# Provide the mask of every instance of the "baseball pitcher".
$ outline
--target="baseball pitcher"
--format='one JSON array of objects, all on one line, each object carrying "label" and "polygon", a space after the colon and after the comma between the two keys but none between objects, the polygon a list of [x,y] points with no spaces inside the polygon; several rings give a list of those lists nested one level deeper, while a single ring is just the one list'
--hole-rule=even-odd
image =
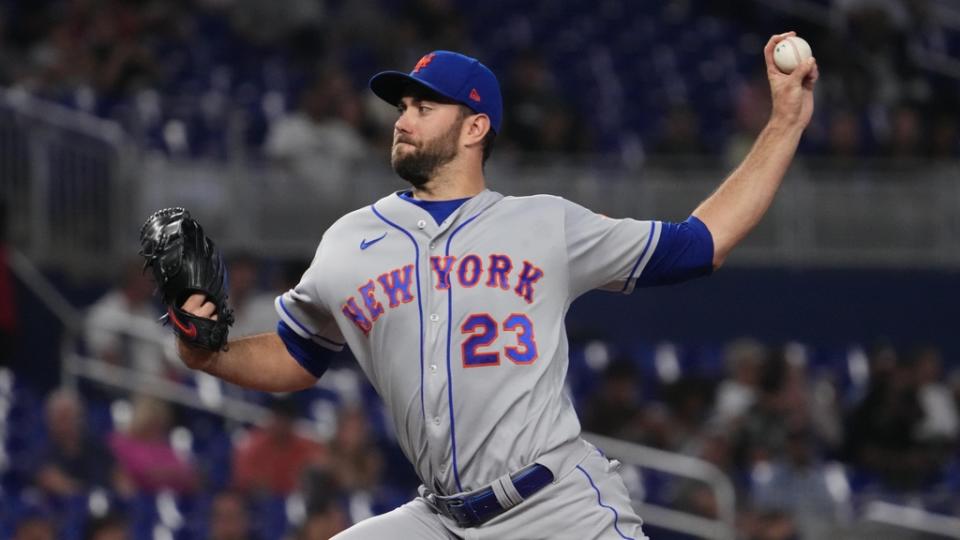
[{"label": "baseball pitcher", "polygon": [[607,218],[555,196],[510,197],[487,189],[483,169],[502,123],[501,93],[496,76],[478,60],[446,50],[425,54],[409,73],[387,71],[370,79],[371,91],[397,108],[391,156],[392,168],[411,186],[342,217],[323,234],[311,265],[295,288],[277,298],[278,331],[226,342],[231,313],[225,302],[222,262],[201,228],[180,208],[153,215],[142,231],[143,251],[161,287],[184,364],[242,386],[273,392],[297,391],[314,385],[336,352],[348,346],[386,405],[400,445],[422,482],[417,498],[389,513],[366,520],[335,537],[339,540],[408,539],[645,539],[616,465],[582,438],[573,406],[563,391],[569,353],[563,317],[574,298],[596,288],[630,294],[635,288],[682,281],[711,273],[763,216],[778,189],[812,113],[817,67],[812,57],[787,76],[774,67],[773,49],[793,32],[772,36],[763,50],[774,104],[770,120],[742,164],[682,223]]}]

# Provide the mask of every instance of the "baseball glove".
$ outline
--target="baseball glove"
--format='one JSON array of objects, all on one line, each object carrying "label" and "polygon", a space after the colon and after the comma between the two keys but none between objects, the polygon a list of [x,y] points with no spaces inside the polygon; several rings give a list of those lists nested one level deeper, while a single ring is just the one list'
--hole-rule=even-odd
[{"label": "baseball glove", "polygon": [[[160,210],[151,215],[140,229],[141,255],[146,259],[145,268],[151,268],[167,311],[164,319],[171,324],[179,338],[189,345],[215,351],[223,349],[227,342],[229,326],[234,322],[232,312],[227,305],[227,295],[224,263],[219,252],[210,238],[206,237],[199,223],[191,217],[185,209],[177,207]],[[194,316],[180,309],[185,300],[193,293],[200,293],[216,306],[217,320]]]}]

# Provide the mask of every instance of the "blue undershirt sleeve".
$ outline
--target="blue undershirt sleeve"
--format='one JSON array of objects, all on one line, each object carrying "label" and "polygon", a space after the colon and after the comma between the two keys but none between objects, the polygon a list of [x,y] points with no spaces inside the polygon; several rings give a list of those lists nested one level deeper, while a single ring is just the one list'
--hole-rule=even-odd
[{"label": "blue undershirt sleeve", "polygon": [[650,286],[672,284],[711,274],[713,270],[714,245],[712,235],[703,222],[694,216],[690,216],[687,220],[681,223],[662,222],[663,227],[658,244],[649,262],[637,280],[636,286]]},{"label": "blue undershirt sleeve", "polygon": [[336,352],[326,348],[309,339],[302,337],[292,330],[284,321],[280,320],[277,326],[277,332],[292,357],[308,372],[318,378],[326,371]]}]

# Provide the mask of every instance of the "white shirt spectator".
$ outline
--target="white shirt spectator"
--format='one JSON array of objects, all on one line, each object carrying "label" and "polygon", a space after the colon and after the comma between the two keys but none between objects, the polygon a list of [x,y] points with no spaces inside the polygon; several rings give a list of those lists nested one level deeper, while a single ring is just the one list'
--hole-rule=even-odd
[{"label": "white shirt spectator", "polygon": [[919,390],[918,395],[924,418],[918,429],[917,437],[922,440],[939,439],[955,439],[960,431],[960,419],[958,419],[957,406],[951,391],[946,385],[938,383],[929,383],[922,386]]},{"label": "white shirt spectator", "polygon": [[329,118],[321,122],[315,122],[304,112],[295,112],[278,120],[270,129],[265,146],[267,156],[278,161],[299,179],[305,181],[321,195],[334,198],[349,181],[354,166],[366,156],[366,145],[357,131],[347,122],[337,118]]},{"label": "white shirt spectator", "polygon": [[171,361],[173,341],[168,330],[157,323],[158,315],[149,303],[133,305],[121,289],[115,289],[106,294],[89,308],[84,327],[85,338],[89,354],[96,358],[116,363],[144,373],[162,374],[175,364]]}]

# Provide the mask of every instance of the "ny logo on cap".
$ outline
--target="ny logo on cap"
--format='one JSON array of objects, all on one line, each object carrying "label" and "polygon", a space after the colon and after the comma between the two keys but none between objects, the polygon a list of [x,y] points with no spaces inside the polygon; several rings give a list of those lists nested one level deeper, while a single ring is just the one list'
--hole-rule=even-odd
[{"label": "ny logo on cap", "polygon": [[432,61],[436,53],[430,53],[423,56],[416,64],[412,72],[417,73],[422,69],[429,65]]}]

